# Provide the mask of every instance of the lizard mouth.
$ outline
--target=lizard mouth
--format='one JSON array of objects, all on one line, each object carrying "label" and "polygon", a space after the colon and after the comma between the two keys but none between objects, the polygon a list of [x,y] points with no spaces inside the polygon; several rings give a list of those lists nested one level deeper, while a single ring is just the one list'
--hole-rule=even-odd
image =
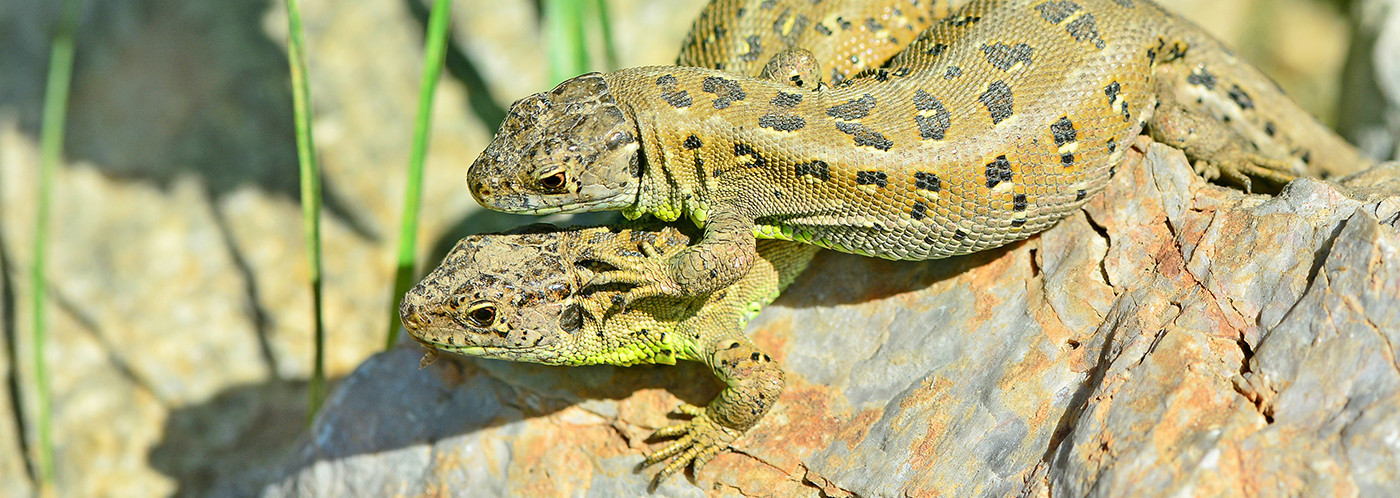
[{"label": "lizard mouth", "polygon": [[598,199],[598,200],[574,202],[562,205],[531,205],[525,204],[518,212],[536,215],[559,214],[569,214],[619,209],[614,199]]}]

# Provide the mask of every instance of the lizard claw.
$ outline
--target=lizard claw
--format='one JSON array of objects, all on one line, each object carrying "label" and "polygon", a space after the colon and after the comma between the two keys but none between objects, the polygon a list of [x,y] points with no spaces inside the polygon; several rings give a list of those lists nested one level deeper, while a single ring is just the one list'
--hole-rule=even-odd
[{"label": "lizard claw", "polygon": [[679,297],[683,296],[680,287],[671,276],[667,263],[669,259],[648,242],[644,241],[639,243],[640,256],[630,256],[611,253],[593,254],[590,259],[609,265],[616,269],[601,272],[593,276],[584,287],[595,287],[613,284],[622,284],[634,286],[622,294],[621,308],[625,311],[628,305],[644,298],[656,296]]},{"label": "lizard claw", "polygon": [[651,439],[678,437],[679,439],[654,452],[648,454],[643,462],[637,466],[637,470],[659,463],[670,460],[653,479],[648,490],[653,492],[659,484],[671,475],[683,470],[688,464],[696,472],[717,455],[729,448],[731,443],[742,435],[742,431],[721,425],[709,416],[705,408],[687,404],[681,404],[673,412],[691,416],[691,420],[664,427],[653,432]]}]

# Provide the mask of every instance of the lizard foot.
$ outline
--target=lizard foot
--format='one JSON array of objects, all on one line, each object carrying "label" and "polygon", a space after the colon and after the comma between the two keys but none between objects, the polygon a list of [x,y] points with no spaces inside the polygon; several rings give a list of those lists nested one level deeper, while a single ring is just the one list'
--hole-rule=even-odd
[{"label": "lizard foot", "polygon": [[1291,165],[1287,162],[1253,154],[1241,154],[1236,158],[1225,160],[1215,160],[1199,159],[1192,165],[1195,172],[1208,180],[1222,178],[1241,187],[1247,192],[1252,192],[1252,177],[1283,185],[1299,177],[1293,173]]},{"label": "lizard foot", "polygon": [[684,296],[680,286],[671,275],[667,264],[669,259],[648,242],[639,242],[640,256],[628,256],[611,253],[595,254],[588,258],[611,266],[616,269],[600,272],[591,278],[585,287],[595,287],[613,284],[623,284],[633,286],[623,294],[621,305],[625,311],[628,304],[644,298],[657,296],[680,297]]},{"label": "lizard foot", "polygon": [[647,455],[637,470],[671,459],[666,465],[653,479],[649,488],[652,492],[663,480],[690,465],[696,472],[718,454],[728,449],[731,443],[742,435],[742,431],[721,425],[709,416],[705,408],[687,404],[681,404],[673,412],[693,417],[688,421],[672,425],[659,429],[652,434],[651,439],[678,437],[680,438],[657,451]]}]

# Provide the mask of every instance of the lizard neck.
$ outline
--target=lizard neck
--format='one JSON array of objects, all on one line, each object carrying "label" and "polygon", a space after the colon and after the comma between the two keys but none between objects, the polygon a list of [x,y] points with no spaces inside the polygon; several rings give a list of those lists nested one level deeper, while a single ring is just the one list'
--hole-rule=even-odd
[{"label": "lizard neck", "polygon": [[[702,227],[709,207],[710,190],[705,181],[703,160],[694,149],[686,146],[685,140],[689,135],[681,127],[696,118],[679,114],[676,108],[656,105],[658,99],[653,95],[638,95],[618,100],[629,103],[626,110],[638,125],[644,163],[637,203],[622,212],[631,220],[648,213],[666,221],[674,221],[683,216],[689,216]],[[622,69],[608,75],[610,85],[618,93],[641,93],[639,89],[654,88],[656,79],[664,77],[668,68],[662,67]]]}]

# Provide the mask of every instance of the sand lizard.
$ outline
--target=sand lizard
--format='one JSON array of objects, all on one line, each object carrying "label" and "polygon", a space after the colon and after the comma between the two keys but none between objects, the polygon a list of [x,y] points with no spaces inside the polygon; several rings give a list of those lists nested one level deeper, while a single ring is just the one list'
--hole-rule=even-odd
[{"label": "sand lizard", "polygon": [[[1280,183],[1305,174],[1338,175],[1362,169],[1369,161],[1287,98],[1275,84],[1192,24],[1145,0],[976,0],[926,30],[888,63],[832,84],[805,88],[703,68],[645,67],[581,76],[516,103],[495,139],[467,171],[468,185],[482,206],[508,212],[538,213],[619,210],[631,218],[650,213],[666,221],[687,215],[706,229],[699,244],[666,258],[657,254],[597,277],[594,284],[636,284],[628,300],[650,295],[697,295],[723,288],[741,276],[755,258],[755,237],[801,241],[856,254],[908,260],[935,259],[999,246],[1043,231],[1102,189],[1128,144],[1146,127],[1157,140],[1185,149],[1203,173],[1248,182],[1248,175]],[[841,37],[848,25],[809,18],[797,23],[822,36]]]},{"label": "sand lizard", "polygon": [[514,235],[475,235],[462,239],[441,263],[402,299],[399,315],[412,337],[429,348],[425,364],[436,358],[435,349],[480,357],[558,365],[673,363],[680,359],[705,363],[727,386],[706,408],[683,404],[677,411],[692,416],[691,420],[657,430],[654,436],[680,438],[646,457],[643,466],[672,459],[654,479],[653,484],[693,462],[697,470],[751,428],[777,400],[784,383],[781,369],[744,334],[744,324],[807,267],[818,247],[779,241],[764,241],[758,244],[758,260],[740,279],[726,289],[698,298],[657,297],[637,301],[620,313],[609,313],[614,300],[622,298],[618,290],[580,291],[602,267],[597,261],[641,258],[637,245],[644,241],[665,255],[684,249],[690,240],[673,227],[660,230],[597,228],[563,231],[533,225]]}]

